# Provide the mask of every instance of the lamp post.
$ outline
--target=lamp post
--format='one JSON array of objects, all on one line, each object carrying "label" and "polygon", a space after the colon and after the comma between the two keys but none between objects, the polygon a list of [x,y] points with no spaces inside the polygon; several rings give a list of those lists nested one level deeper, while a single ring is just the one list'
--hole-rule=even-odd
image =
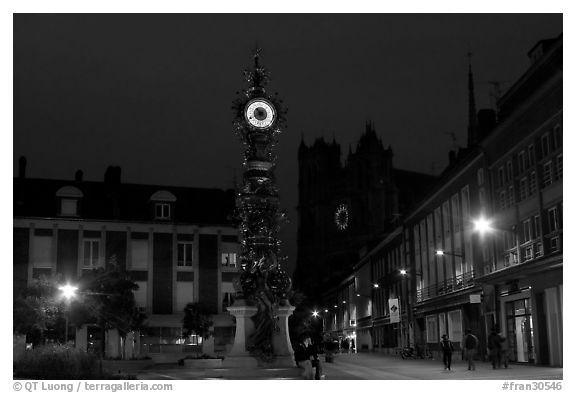
[{"label": "lamp post", "polygon": [[67,308],[66,312],[64,313],[65,317],[65,335],[64,344],[68,343],[68,333],[69,317],[68,315],[70,311],[70,300],[76,296],[76,292],[78,288],[67,283],[67,284],[58,288],[61,292],[66,302]]},{"label": "lamp post", "polygon": [[[422,273],[417,271],[411,272],[405,268],[399,269],[399,273],[402,277],[401,290],[402,296],[405,300],[407,321],[408,327],[407,325],[408,333],[408,338],[405,346],[410,346],[410,326],[412,322],[412,315],[410,305],[410,298],[407,294],[407,290],[405,281],[408,276],[412,274],[413,275],[422,278]],[[405,337],[404,330],[401,329],[401,333],[403,337]]]}]

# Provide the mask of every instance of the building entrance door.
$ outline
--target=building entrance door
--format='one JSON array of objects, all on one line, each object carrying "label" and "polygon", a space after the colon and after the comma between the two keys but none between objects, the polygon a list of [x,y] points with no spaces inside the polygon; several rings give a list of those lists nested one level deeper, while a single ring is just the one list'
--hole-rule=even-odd
[{"label": "building entrance door", "polygon": [[533,333],[533,329],[531,311],[531,303],[530,298],[525,298],[512,301],[506,303],[506,333],[509,352],[510,360],[518,362],[534,362]]}]

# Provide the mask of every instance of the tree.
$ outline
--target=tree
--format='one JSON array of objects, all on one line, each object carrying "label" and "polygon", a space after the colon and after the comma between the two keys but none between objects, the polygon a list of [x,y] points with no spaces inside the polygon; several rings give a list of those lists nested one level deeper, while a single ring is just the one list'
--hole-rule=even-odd
[{"label": "tree", "polygon": [[[134,297],[134,291],[138,289],[138,285],[129,277],[127,273],[119,268],[113,260],[104,267],[88,271],[82,275],[79,281],[79,300],[71,304],[71,320],[78,326],[89,323],[94,323],[100,326],[102,332],[112,329],[117,329],[123,340],[128,333],[140,329],[146,316],[137,308]],[[104,352],[104,340],[102,340],[102,355]]]},{"label": "tree", "polygon": [[29,287],[19,296],[14,298],[13,303],[13,333],[27,335],[27,339],[34,345],[38,345],[43,343],[47,332],[52,332],[55,336],[52,338],[58,338],[63,334],[64,322],[63,312],[64,308],[61,300],[58,296],[56,281],[47,279],[43,277],[33,281]]},{"label": "tree", "polygon": [[213,323],[210,310],[206,305],[199,303],[188,303],[184,309],[184,317],[182,320],[184,336],[195,334],[205,339],[209,338],[212,334],[211,329]]}]

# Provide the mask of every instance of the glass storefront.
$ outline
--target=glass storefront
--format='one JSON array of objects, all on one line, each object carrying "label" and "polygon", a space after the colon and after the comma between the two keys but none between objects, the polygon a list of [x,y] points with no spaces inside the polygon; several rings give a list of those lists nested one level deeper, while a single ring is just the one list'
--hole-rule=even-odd
[{"label": "glass storefront", "polygon": [[534,347],[533,328],[531,310],[531,301],[529,297],[508,302],[506,302],[506,337],[508,345],[509,356],[511,361],[522,362],[534,362]]}]

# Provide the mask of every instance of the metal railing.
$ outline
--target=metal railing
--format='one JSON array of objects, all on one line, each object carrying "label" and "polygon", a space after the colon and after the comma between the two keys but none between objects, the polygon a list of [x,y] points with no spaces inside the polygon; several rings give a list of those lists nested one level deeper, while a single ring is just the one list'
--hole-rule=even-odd
[{"label": "metal railing", "polygon": [[424,287],[416,291],[416,302],[421,302],[437,296],[440,296],[458,291],[475,285],[475,278],[474,271],[470,271],[447,279],[430,286]]}]

